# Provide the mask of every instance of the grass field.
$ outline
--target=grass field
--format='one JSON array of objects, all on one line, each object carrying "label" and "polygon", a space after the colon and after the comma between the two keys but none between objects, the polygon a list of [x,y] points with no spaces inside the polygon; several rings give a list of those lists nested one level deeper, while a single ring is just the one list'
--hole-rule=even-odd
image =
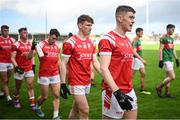
[{"label": "grass field", "polygon": [[[147,62],[148,63],[146,67],[146,74],[147,72],[145,83],[145,88],[151,92],[153,93],[150,95],[146,95],[142,94],[139,92],[140,86],[139,75],[138,73],[134,76],[133,83],[138,99],[138,119],[180,119],[180,84],[179,79],[180,81],[180,68],[175,67],[176,79],[172,82],[171,87],[171,93],[177,97],[175,99],[163,98],[159,98],[156,94],[155,90],[155,86],[164,78],[165,74],[164,70],[162,70],[157,67],[158,65],[158,50],[157,52],[158,46],[156,45],[145,45],[143,46],[144,52],[143,50],[143,55]],[[27,119],[38,119],[38,118],[34,112],[32,112],[29,106],[25,81],[22,85],[20,99],[22,104],[22,108],[20,109],[16,109],[12,106],[6,106],[5,101],[2,97],[0,100],[0,118],[3,119],[9,119],[13,118],[20,119],[22,118]],[[89,118],[92,119],[101,119],[101,90],[100,86],[101,84],[101,80],[100,76],[96,74],[95,76],[95,80],[96,86],[95,86],[91,88],[91,92],[88,98],[90,109],[90,114]],[[66,100],[60,98],[60,113],[63,119],[67,119],[69,112],[71,108],[72,100],[72,96],[71,96]],[[50,94],[48,100],[43,103],[42,110],[44,111],[46,119],[50,118],[51,120],[53,112],[52,103],[52,97]],[[36,99],[40,94],[40,90],[39,86],[36,81],[37,81],[37,75],[36,75],[34,83],[34,87]],[[14,79],[10,79],[10,87],[11,95],[14,87]],[[180,58],[180,45],[176,46],[177,50],[177,54],[178,54]]]}]

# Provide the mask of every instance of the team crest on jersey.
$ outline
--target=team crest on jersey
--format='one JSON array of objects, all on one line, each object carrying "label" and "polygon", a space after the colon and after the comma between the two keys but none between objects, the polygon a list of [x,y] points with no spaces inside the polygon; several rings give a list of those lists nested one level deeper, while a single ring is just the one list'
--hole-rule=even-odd
[{"label": "team crest on jersey", "polygon": [[82,45],[77,45],[78,48],[82,48]]},{"label": "team crest on jersey", "polygon": [[125,46],[125,44],[121,42],[119,42],[119,46]]}]

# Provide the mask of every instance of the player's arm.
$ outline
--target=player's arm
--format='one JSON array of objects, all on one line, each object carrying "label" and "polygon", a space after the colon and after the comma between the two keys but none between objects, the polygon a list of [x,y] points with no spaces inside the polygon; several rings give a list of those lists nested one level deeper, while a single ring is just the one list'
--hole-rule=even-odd
[{"label": "player's arm", "polygon": [[59,55],[58,57],[58,64],[59,72],[59,76],[61,74],[61,70],[60,65],[61,67],[61,60]]},{"label": "player's arm", "polygon": [[11,54],[11,59],[12,63],[14,66],[15,67],[19,66],[18,65],[15,58],[16,58],[16,56],[17,52],[15,51],[14,50]]},{"label": "player's arm", "polygon": [[36,70],[35,57],[33,55],[32,60],[32,69],[35,75]]},{"label": "player's arm", "polygon": [[173,55],[176,61],[176,66],[179,67],[179,60],[175,49],[173,49]]},{"label": "player's arm", "polygon": [[100,64],[98,60],[97,61],[97,57],[96,54],[93,54],[93,59],[92,63],[96,71],[101,75],[100,66]]},{"label": "player's arm", "polygon": [[34,57],[36,53],[36,51],[34,50],[30,50],[30,51],[27,56],[28,58],[29,59],[35,58]]},{"label": "player's arm", "polygon": [[69,57],[62,57],[61,62],[59,58],[60,68],[61,82],[61,86],[60,93],[61,97],[64,97],[62,98],[67,99],[68,97],[69,94],[70,96],[70,92],[67,86],[66,85],[66,80],[67,70],[67,66],[69,59]]},{"label": "player's arm", "polygon": [[114,93],[116,91],[118,90],[119,90],[119,89],[114,80],[113,79],[113,78],[108,68],[110,64],[111,56],[109,55],[100,55],[100,70],[103,77],[105,81]]},{"label": "player's arm", "polygon": [[18,74],[23,74],[24,73],[24,69],[19,67],[17,63],[15,57],[16,59],[16,56],[17,52],[15,51],[14,50],[11,54],[11,58],[12,64],[13,64],[15,68],[15,72],[20,73]]},{"label": "player's arm", "polygon": [[34,40],[33,39],[31,49],[28,55],[28,59],[32,59],[35,55],[36,51],[35,49],[37,44],[38,44],[38,41]]},{"label": "player's arm", "polygon": [[162,52],[163,52],[164,45],[161,41],[160,43],[159,50],[159,66],[158,64],[159,68],[163,68],[163,56],[162,58],[163,54]]},{"label": "player's arm", "polygon": [[133,48],[133,52],[134,56],[135,56],[145,65],[146,65],[146,61],[136,52],[136,48]]},{"label": "player's arm", "polygon": [[36,51],[31,49],[27,56],[27,58],[32,60],[32,69],[35,75],[36,70],[35,59],[34,55],[35,56]]},{"label": "player's arm", "polygon": [[69,59],[69,57],[63,57],[61,58],[60,67],[60,73],[61,79],[61,83],[66,83],[66,78],[67,70],[67,66]]},{"label": "player's arm", "polygon": [[163,43],[160,43],[159,50],[159,60],[162,61],[163,60],[162,55],[163,53],[162,52],[164,47]]},{"label": "player's arm", "polygon": [[73,50],[72,46],[71,41],[70,42],[66,42],[63,44],[62,55],[60,65],[60,69],[61,83],[65,83],[66,81],[67,70],[67,66],[69,61],[70,56],[71,58],[72,52],[72,48]]},{"label": "player's arm", "polygon": [[175,59],[178,59],[178,57],[175,49],[173,49],[173,55]]}]

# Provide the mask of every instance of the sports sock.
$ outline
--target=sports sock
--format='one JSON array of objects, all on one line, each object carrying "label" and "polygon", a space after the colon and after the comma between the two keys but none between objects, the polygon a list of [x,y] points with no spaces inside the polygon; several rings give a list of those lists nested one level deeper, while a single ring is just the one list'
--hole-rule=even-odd
[{"label": "sports sock", "polygon": [[13,99],[8,95],[7,97],[6,95],[6,98],[8,101]]},{"label": "sports sock", "polygon": [[31,107],[35,106],[35,101],[34,97],[30,97],[29,100],[30,105]]},{"label": "sports sock", "polygon": [[59,111],[54,111],[53,114],[53,118],[59,117],[58,116]]}]

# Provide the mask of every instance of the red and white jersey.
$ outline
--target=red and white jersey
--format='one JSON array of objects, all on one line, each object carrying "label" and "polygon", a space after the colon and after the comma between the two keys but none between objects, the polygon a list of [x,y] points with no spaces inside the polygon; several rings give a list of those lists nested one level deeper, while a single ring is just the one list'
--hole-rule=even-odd
[{"label": "red and white jersey", "polygon": [[90,65],[92,61],[93,57],[93,55],[96,55],[96,51],[95,46],[91,40],[87,37],[87,38],[83,40],[79,37],[76,35],[74,35],[66,41],[63,45],[63,49],[62,54],[63,57],[69,57],[68,68],[68,75],[69,85],[73,85],[71,86],[78,85],[89,85],[91,82],[91,70]]},{"label": "red and white jersey", "polygon": [[11,63],[11,58],[12,46],[15,41],[15,39],[12,39],[14,38],[7,36],[9,37],[5,38],[2,36],[0,36],[0,63]]},{"label": "red and white jersey", "polygon": [[31,45],[32,46],[30,42],[29,41],[23,42],[20,40],[19,40],[13,44],[13,51],[16,51],[16,61],[19,67],[23,68],[25,72],[30,71],[28,70],[32,70],[32,59],[28,59],[27,55],[28,55],[31,49]]},{"label": "red and white jersey", "polygon": [[44,40],[39,43],[39,44],[44,54],[44,56],[40,58],[39,57],[40,61],[39,76],[46,76],[48,77],[58,75],[59,73],[58,59],[59,59],[60,48],[59,48],[57,43],[55,43],[51,45],[49,44],[47,40]]},{"label": "red and white jersey", "polygon": [[[122,36],[117,33],[113,31],[112,31],[107,34],[103,35],[103,36],[100,41],[98,46],[99,48],[99,52],[100,56],[107,55],[111,56],[111,62],[110,60],[109,70],[115,82],[122,92],[127,93],[131,91],[132,89],[132,69],[133,53],[133,49],[131,43],[131,42],[127,36]],[[107,89],[109,88],[107,84],[106,84],[103,79],[103,89]]]}]

